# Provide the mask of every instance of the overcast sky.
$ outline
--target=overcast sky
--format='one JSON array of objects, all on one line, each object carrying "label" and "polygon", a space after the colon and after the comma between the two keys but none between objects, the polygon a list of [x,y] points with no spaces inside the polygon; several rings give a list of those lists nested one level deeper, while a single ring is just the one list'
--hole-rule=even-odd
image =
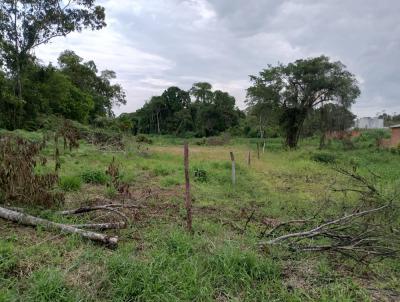
[{"label": "overcast sky", "polygon": [[98,2],[106,8],[107,28],[97,32],[86,31],[72,34],[66,38],[60,38],[36,50],[36,55],[44,62],[56,63],[59,53],[65,49],[71,49],[86,60],[94,60],[100,69],[110,69],[116,71],[118,80],[127,92],[127,105],[115,109],[116,113],[130,112],[139,108],[153,95],[160,95],[166,87],[175,85],[188,90],[193,82],[204,81],[210,82],[215,89],[222,89],[235,96],[239,107],[244,108],[245,89],[250,85],[248,75],[257,73],[269,64],[286,63],[297,59],[325,54],[333,59],[342,61],[359,81],[362,93],[353,109],[358,116],[373,116],[378,112],[400,112],[400,0],[201,0],[103,0]]}]

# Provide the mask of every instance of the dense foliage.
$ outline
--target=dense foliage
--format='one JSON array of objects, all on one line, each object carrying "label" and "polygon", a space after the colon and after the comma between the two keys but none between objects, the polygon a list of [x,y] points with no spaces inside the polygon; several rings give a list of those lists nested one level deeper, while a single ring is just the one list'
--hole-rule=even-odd
[{"label": "dense foliage", "polygon": [[93,121],[100,116],[113,116],[112,107],[117,104],[125,104],[125,95],[121,85],[110,83],[115,77],[115,72],[106,70],[99,73],[93,61],[85,62],[72,51],[64,51],[58,59],[58,66],[49,65],[45,66],[38,63],[34,58],[25,66],[22,81],[25,86],[20,100],[13,91],[13,79],[4,71],[0,72],[0,127],[10,129],[21,128],[21,127],[30,129],[40,127],[41,123],[41,117],[53,114],[84,123]]},{"label": "dense foliage", "polygon": [[[207,136],[216,135],[233,127],[239,125],[239,119],[244,115],[241,111],[235,107],[235,98],[227,93],[219,90],[212,91],[212,86],[208,83],[195,83],[189,92],[176,87],[170,87],[163,92],[161,96],[154,96],[140,109],[133,113],[129,114],[123,114],[120,118],[121,121],[125,121],[131,128],[134,133],[145,133],[168,134],[180,135],[181,134],[203,136]],[[195,100],[191,101],[191,94]]]},{"label": "dense foliage", "polygon": [[[1,111],[0,126],[12,129],[23,127],[30,128],[37,123],[38,113],[55,113],[81,121],[86,121],[89,115],[105,109],[96,106],[103,101],[98,101],[88,87],[79,87],[74,83],[72,75],[63,70],[63,65],[59,71],[51,66],[40,66],[32,54],[32,50],[38,46],[45,44],[56,37],[65,36],[72,32],[88,28],[94,30],[99,30],[105,26],[105,13],[103,7],[95,5],[95,0],[72,0],[67,2],[58,0],[24,0],[5,0],[0,2],[0,107]],[[99,78],[110,86],[109,81],[113,74],[108,73]],[[92,73],[82,75],[91,78],[96,75],[95,66],[89,65]],[[113,99],[108,94],[108,99]]]}]

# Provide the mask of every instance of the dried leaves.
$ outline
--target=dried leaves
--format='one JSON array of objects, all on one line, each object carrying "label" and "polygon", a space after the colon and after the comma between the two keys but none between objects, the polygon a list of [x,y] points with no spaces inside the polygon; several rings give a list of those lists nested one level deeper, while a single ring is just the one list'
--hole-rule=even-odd
[{"label": "dried leaves", "polygon": [[64,196],[60,193],[51,191],[58,180],[58,175],[54,174],[36,175],[34,169],[37,164],[37,159],[42,164],[46,164],[38,154],[45,145],[43,143],[33,143],[18,137],[10,136],[5,136],[0,139],[0,195],[3,200],[9,203],[50,205],[63,200]]}]

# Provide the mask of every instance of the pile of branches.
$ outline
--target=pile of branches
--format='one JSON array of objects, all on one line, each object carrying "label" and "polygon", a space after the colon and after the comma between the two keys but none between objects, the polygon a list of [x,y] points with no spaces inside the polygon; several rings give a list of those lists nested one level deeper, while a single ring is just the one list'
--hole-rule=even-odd
[{"label": "pile of branches", "polygon": [[125,146],[122,140],[122,135],[119,133],[114,133],[110,134],[105,131],[101,130],[96,130],[92,131],[81,131],[82,138],[86,140],[87,142],[95,145],[100,147],[101,150],[105,150],[109,149],[114,150],[123,150]]},{"label": "pile of branches", "polygon": [[[314,218],[293,220],[278,224],[268,232],[264,231],[261,236],[270,238],[266,241],[259,242],[261,246],[276,245],[284,245],[295,251],[319,251],[339,253],[365,263],[374,259],[378,260],[387,257],[394,257],[398,255],[400,248],[399,230],[395,226],[399,218],[398,205],[395,204],[395,197],[384,196],[377,188],[374,181],[359,174],[356,168],[349,170],[341,168],[336,168],[337,172],[349,178],[352,185],[350,188],[336,188],[332,190],[347,193],[352,192],[359,195],[358,205],[340,216],[323,221]],[[295,232],[283,234],[282,233],[288,227],[296,228]],[[375,178],[379,176],[372,174]]]},{"label": "pile of branches", "polygon": [[5,202],[11,203],[39,205],[49,206],[63,201],[64,195],[60,192],[54,192],[54,187],[58,182],[58,174],[52,173],[41,175],[36,174],[34,170],[39,160],[43,165],[47,162],[41,158],[39,154],[42,148],[46,145],[42,143],[32,142],[28,141],[22,138],[10,135],[7,135],[0,138],[0,198]]}]

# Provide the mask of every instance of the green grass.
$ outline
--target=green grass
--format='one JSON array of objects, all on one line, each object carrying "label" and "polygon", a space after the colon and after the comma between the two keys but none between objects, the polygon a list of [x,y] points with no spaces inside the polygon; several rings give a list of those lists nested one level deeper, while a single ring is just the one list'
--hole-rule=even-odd
[{"label": "green grass", "polygon": [[102,184],[104,185],[108,180],[108,178],[104,171],[98,170],[92,170],[88,169],[88,170],[83,171],[81,175],[82,181],[85,183],[98,184]]},{"label": "green grass", "polygon": [[68,192],[72,191],[76,191],[80,190],[82,185],[82,181],[80,177],[78,176],[65,176],[61,178],[60,182],[60,186],[63,190]]},{"label": "green grass", "polygon": [[[110,185],[105,171],[114,157],[119,166],[121,182],[129,184],[134,199],[147,205],[135,214],[127,211],[133,222],[128,229],[106,232],[120,237],[120,242],[117,250],[111,250],[80,238],[43,230],[20,227],[10,223],[0,224],[0,301],[372,301],[371,288],[377,288],[381,301],[390,290],[399,294],[400,274],[399,260],[387,260],[364,267],[350,259],[336,255],[309,253],[299,253],[283,248],[259,249],[259,234],[264,228],[261,220],[265,218],[281,221],[317,216],[322,220],[343,213],[356,202],[356,195],[330,191],[331,185],[348,186],[348,179],[338,175],[332,168],[336,165],[355,168],[364,175],[371,177],[370,170],[381,177],[375,179],[377,187],[390,194],[398,188],[400,176],[400,155],[386,150],[378,150],[373,143],[376,134],[366,134],[354,141],[355,148],[347,151],[340,142],[333,142],[323,150],[318,150],[318,138],[303,140],[298,150],[288,151],[284,149],[280,138],[268,139],[265,151],[257,158],[256,139],[232,138],[228,145],[211,147],[195,144],[202,139],[190,138],[190,174],[193,203],[193,235],[185,231],[183,147],[184,138],[150,136],[153,142],[145,151],[132,137],[125,137],[126,152],[107,152],[81,141],[78,150],[61,150],[60,188],[66,192],[65,209],[85,205],[98,198],[120,199],[118,191]],[[76,224],[89,222],[102,216],[83,215],[74,217],[63,217],[55,214],[53,209],[30,208],[27,212],[58,222]],[[45,167],[37,167],[38,173],[54,172],[54,146],[51,140],[43,152],[49,161]],[[231,182],[230,150],[235,153],[237,179],[235,187]],[[39,141],[42,134],[19,131],[18,135]],[[244,232],[240,231],[254,208],[257,213]],[[252,156],[251,166],[246,163],[249,150]],[[142,197],[149,193],[153,194],[147,201]]]}]

